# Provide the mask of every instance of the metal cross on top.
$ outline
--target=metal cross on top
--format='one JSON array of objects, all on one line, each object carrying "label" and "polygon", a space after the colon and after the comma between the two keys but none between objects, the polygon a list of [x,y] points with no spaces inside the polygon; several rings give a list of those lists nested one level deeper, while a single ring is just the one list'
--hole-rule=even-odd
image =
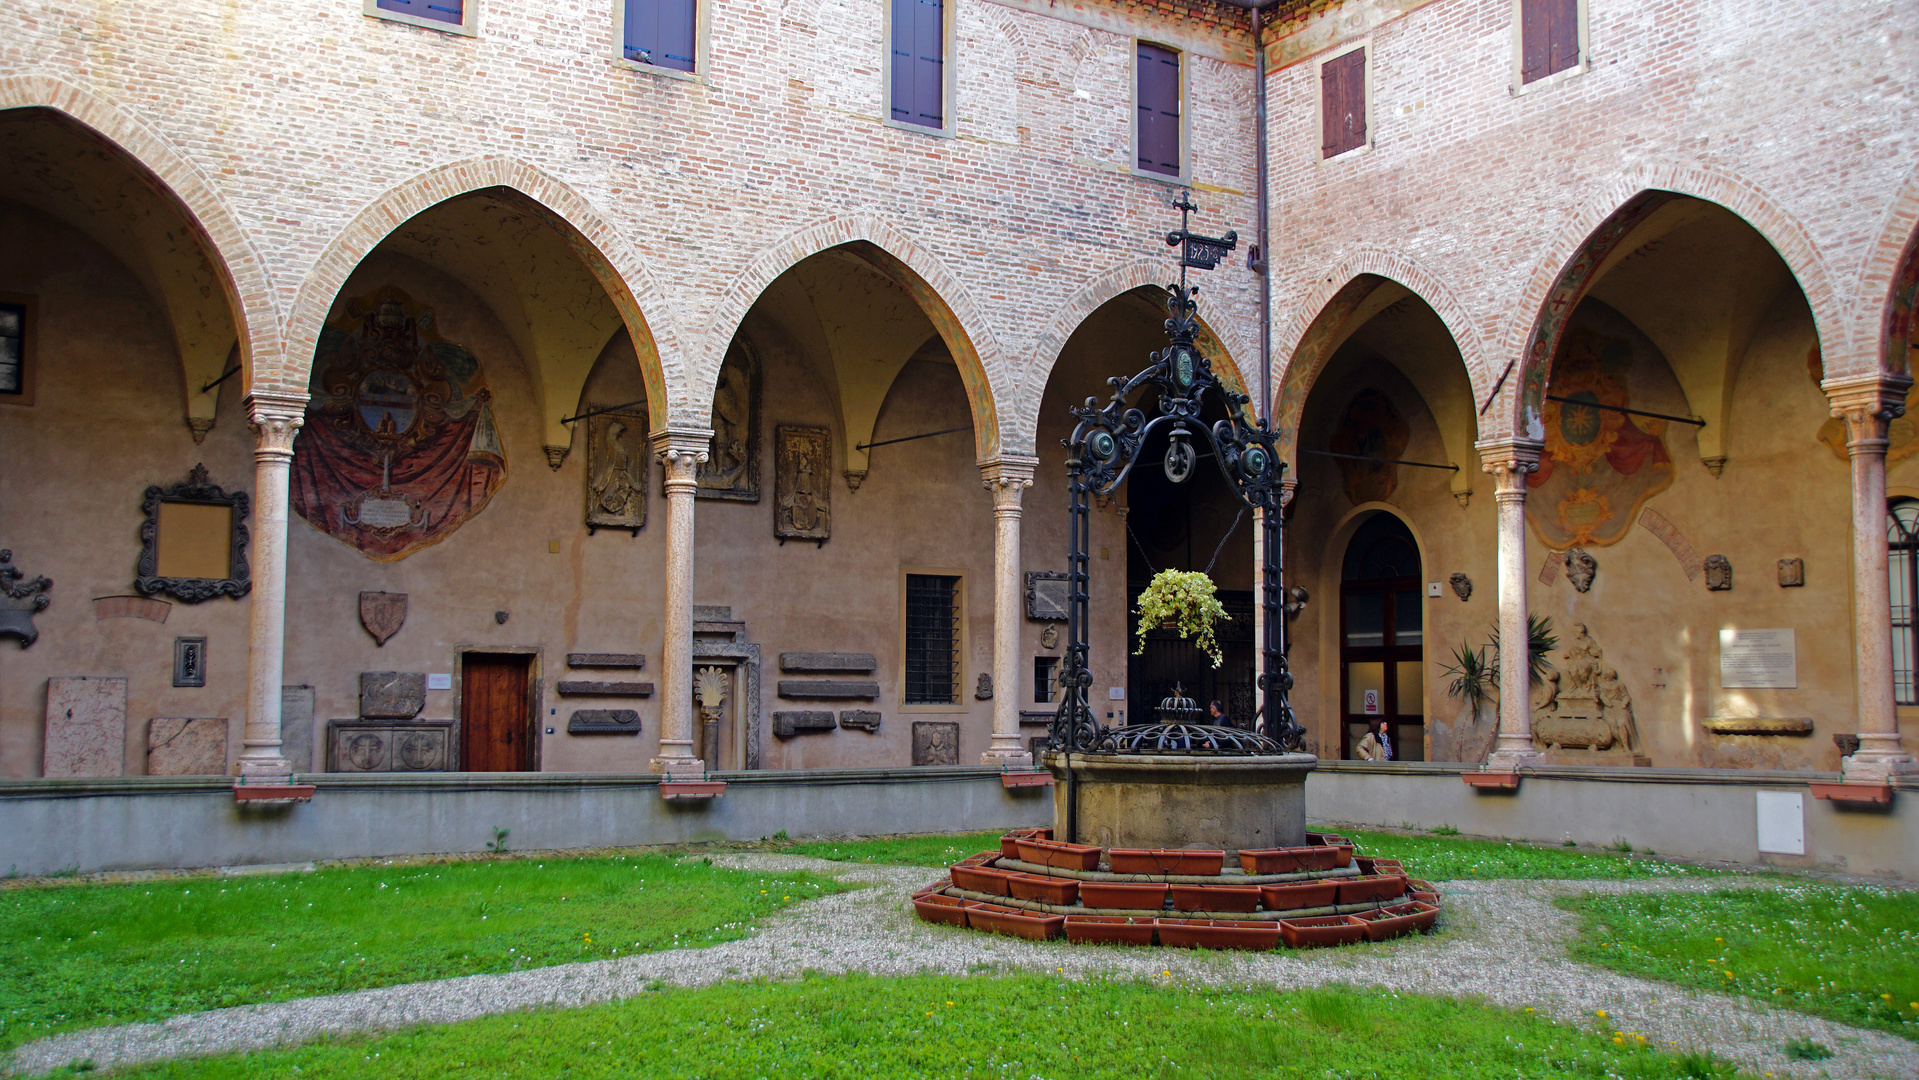
[{"label": "metal cross on top", "polygon": [[1178,230],[1167,233],[1166,241],[1169,246],[1183,246],[1180,259],[1181,273],[1181,286],[1186,284],[1186,267],[1208,270],[1214,269],[1227,254],[1234,250],[1237,244],[1236,231],[1230,230],[1221,238],[1201,236],[1188,231],[1189,214],[1199,209],[1186,192],[1182,192],[1172,206],[1182,211],[1182,223]]}]

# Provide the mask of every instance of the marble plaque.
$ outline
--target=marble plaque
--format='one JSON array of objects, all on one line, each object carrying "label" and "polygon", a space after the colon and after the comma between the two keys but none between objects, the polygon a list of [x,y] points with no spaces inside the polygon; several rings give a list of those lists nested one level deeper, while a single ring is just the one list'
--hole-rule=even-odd
[{"label": "marble plaque", "polygon": [[375,772],[423,772],[446,771],[450,768],[451,721],[417,721],[409,723],[382,723],[375,721],[336,721],[329,723],[328,754],[329,771],[354,773]]},{"label": "marble plaque", "polygon": [[313,772],[315,697],[314,687],[305,685],[283,685],[281,728],[281,752],[296,773]]},{"label": "marble plaque", "polygon": [[1795,630],[1786,629],[1724,629],[1720,630],[1720,685],[1724,688],[1797,688]]},{"label": "marble plaque", "polygon": [[53,677],[47,683],[43,775],[50,778],[97,777],[117,777],[124,773],[127,679],[115,677]]},{"label": "marble plaque", "polygon": [[229,722],[227,718],[154,718],[149,721],[146,757],[146,773],[155,776],[223,775],[228,772],[228,740]]},{"label": "marble plaque", "polygon": [[1047,571],[1027,571],[1026,576],[1026,618],[1034,621],[1061,622],[1068,620],[1070,604],[1070,580],[1067,572]]},{"label": "marble plaque", "polygon": [[958,722],[934,721],[915,721],[913,725],[912,764],[916,766],[950,766],[959,764],[959,726]]},{"label": "marble plaque", "polygon": [[424,709],[425,674],[404,672],[363,672],[360,677],[360,714],[362,718],[377,719],[412,719]]}]

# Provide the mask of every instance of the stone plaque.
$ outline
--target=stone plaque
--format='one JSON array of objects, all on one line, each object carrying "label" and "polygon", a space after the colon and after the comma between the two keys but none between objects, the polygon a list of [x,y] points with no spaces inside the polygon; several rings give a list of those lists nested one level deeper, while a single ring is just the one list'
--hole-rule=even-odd
[{"label": "stone plaque", "polygon": [[648,682],[633,682],[586,680],[561,680],[556,683],[556,691],[561,696],[639,697],[644,698],[652,696],[655,684]]},{"label": "stone plaque", "polygon": [[361,718],[378,719],[412,719],[424,709],[425,673],[381,672],[362,672],[361,676],[360,711]]},{"label": "stone plaque", "polygon": [[112,677],[53,677],[47,683],[43,775],[50,778],[95,777],[116,777],[122,775],[125,751],[127,679]]},{"label": "stone plaque", "polygon": [[832,457],[829,428],[781,425],[776,430],[776,492],[774,534],[783,542],[788,539],[814,540],[822,543],[831,536],[830,483]]},{"label": "stone plaque", "polygon": [[315,697],[314,687],[305,685],[287,685],[282,690],[281,752],[296,774],[313,771]]},{"label": "stone plaque", "polygon": [[1724,629],[1720,630],[1720,685],[1724,688],[1797,688],[1795,630],[1787,629]]},{"label": "stone plaque", "polygon": [[567,653],[567,663],[570,668],[614,668],[638,670],[644,669],[644,654],[608,653]]},{"label": "stone plaque", "polygon": [[448,771],[452,721],[427,721],[399,724],[337,720],[330,723],[328,745],[329,771],[354,773],[375,772],[425,772]]},{"label": "stone plaque", "polygon": [[1779,587],[1803,587],[1805,583],[1804,568],[1804,560],[1800,558],[1788,558],[1779,560],[1777,564],[1778,580]]},{"label": "stone plaque", "polygon": [[227,718],[154,718],[149,721],[146,757],[147,775],[181,776],[186,775],[224,775],[228,770],[228,737],[229,723]]},{"label": "stone plaque", "polygon": [[912,764],[916,766],[952,766],[959,764],[959,723],[946,721],[915,721],[913,725]]},{"label": "stone plaque", "polygon": [[882,714],[877,711],[865,710],[844,710],[839,713],[839,726],[843,729],[859,730],[871,733],[877,731],[882,719]]},{"label": "stone plaque", "polygon": [[879,687],[877,681],[793,680],[781,680],[778,684],[777,694],[783,698],[873,700],[878,697]]},{"label": "stone plaque", "polygon": [[377,646],[382,646],[402,628],[406,618],[408,607],[408,594],[371,591],[359,593],[359,608],[362,625],[374,639]]},{"label": "stone plaque", "polygon": [[567,727],[568,735],[597,734],[637,734],[642,730],[638,711],[625,709],[609,710],[577,710],[571,714]]},{"label": "stone plaque", "polygon": [[738,336],[728,347],[714,394],[711,424],[714,434],[708,460],[698,465],[696,497],[758,503],[760,496],[760,367],[757,359]]},{"label": "stone plaque", "polygon": [[778,711],[773,714],[773,731],[776,737],[787,739],[800,734],[834,730],[836,726],[834,713],[827,711]]},{"label": "stone plaque", "polygon": [[207,639],[203,637],[181,637],[175,639],[172,685],[176,687],[204,687],[206,683],[206,659]]},{"label": "stone plaque", "polygon": [[639,412],[613,411],[589,417],[585,520],[590,534],[598,528],[625,528],[635,535],[646,525],[648,479],[651,455],[647,440],[649,419]]},{"label": "stone plaque", "polygon": [[828,652],[808,653],[782,652],[780,656],[780,671],[790,673],[848,673],[869,674],[876,670],[877,664],[874,654]]},{"label": "stone plaque", "polygon": [[1046,571],[1027,571],[1026,576],[1026,617],[1030,620],[1048,622],[1065,622],[1069,616],[1070,587],[1069,576],[1066,572]]}]

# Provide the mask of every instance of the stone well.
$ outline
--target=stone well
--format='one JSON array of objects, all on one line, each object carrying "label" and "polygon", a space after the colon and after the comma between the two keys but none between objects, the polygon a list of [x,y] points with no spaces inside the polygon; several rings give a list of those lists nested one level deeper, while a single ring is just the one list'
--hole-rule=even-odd
[{"label": "stone well", "polygon": [[[1318,759],[1307,752],[1242,757],[1208,754],[1112,754],[1048,751],[1041,760],[1055,778],[1055,837],[1108,848],[1194,848],[1227,851],[1297,846],[1305,843],[1304,781]],[[1068,837],[1069,799],[1078,799],[1074,835]]]}]

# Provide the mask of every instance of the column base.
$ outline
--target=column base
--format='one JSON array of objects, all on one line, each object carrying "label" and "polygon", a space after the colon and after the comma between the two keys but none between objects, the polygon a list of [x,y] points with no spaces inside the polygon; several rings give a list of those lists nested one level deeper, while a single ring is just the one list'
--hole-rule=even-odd
[{"label": "column base", "polygon": [[1485,772],[1515,772],[1522,768],[1532,768],[1543,764],[1547,761],[1544,755],[1534,750],[1502,750],[1496,750],[1489,755],[1484,765]]},{"label": "column base", "polygon": [[1842,780],[1847,783],[1883,783],[1896,776],[1919,774],[1919,761],[1898,747],[1896,737],[1893,737],[1894,747],[1884,748],[1868,746],[1841,761]]},{"label": "column base", "polygon": [[270,756],[250,757],[242,756],[236,764],[237,775],[249,784],[270,784],[286,782],[292,775],[291,763],[279,754]]},{"label": "column base", "polygon": [[650,771],[662,774],[669,780],[702,780],[707,775],[704,760],[697,758],[672,758],[660,757],[652,760],[649,764]]},{"label": "column base", "polygon": [[991,749],[982,754],[981,762],[982,766],[1001,769],[1005,771],[1035,771],[1035,765],[1032,755],[1027,750]]}]

